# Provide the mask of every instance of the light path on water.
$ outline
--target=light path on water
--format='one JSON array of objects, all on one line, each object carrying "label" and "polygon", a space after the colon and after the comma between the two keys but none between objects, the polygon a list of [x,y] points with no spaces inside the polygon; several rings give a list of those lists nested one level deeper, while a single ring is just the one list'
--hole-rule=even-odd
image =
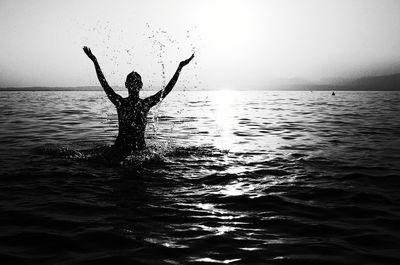
[{"label": "light path on water", "polygon": [[262,91],[179,91],[175,90],[163,101],[158,111],[158,123],[149,115],[146,141],[149,147],[145,152],[119,157],[110,148],[118,132],[116,111],[102,92],[27,92],[0,92],[0,179],[2,183],[0,187],[0,259],[6,257],[14,263],[67,264],[87,263],[146,264],[300,264],[397,264],[400,258],[398,248],[400,238],[396,224],[400,222],[399,174],[400,122],[398,118],[400,99],[399,92],[338,92],[331,97],[331,91],[321,92],[300,91],[292,92]]}]

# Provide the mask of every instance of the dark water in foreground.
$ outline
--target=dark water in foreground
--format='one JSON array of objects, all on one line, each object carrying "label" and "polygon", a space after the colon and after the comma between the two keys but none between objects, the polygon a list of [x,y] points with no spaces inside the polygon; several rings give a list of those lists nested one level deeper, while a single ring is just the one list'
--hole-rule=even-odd
[{"label": "dark water in foreground", "polygon": [[174,92],[160,107],[157,124],[150,115],[148,130],[149,151],[120,160],[105,147],[112,143],[117,131],[115,111],[101,92],[1,92],[0,98],[0,264],[298,264],[400,264],[400,92],[340,92],[334,97],[328,92],[220,92]]}]

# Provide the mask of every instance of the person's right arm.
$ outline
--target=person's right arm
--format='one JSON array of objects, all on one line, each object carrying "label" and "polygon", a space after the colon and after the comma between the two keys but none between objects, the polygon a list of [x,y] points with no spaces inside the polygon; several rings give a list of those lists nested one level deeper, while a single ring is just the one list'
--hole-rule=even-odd
[{"label": "person's right arm", "polygon": [[83,49],[86,55],[91,59],[94,64],[98,79],[101,85],[109,99],[114,105],[119,105],[121,102],[122,97],[116,93],[115,92],[109,85],[101,69],[96,57],[92,54],[91,49],[84,45]]}]

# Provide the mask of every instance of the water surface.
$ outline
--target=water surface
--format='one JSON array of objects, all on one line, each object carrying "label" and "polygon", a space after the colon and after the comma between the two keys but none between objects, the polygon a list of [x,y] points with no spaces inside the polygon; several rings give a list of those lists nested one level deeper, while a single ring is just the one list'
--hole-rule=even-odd
[{"label": "water surface", "polygon": [[118,133],[116,112],[102,92],[0,92],[0,259],[3,264],[310,264],[400,264],[400,192],[400,92],[338,92],[334,97],[328,92],[199,91],[173,92],[149,117],[147,136],[149,150],[120,160],[107,151]]}]

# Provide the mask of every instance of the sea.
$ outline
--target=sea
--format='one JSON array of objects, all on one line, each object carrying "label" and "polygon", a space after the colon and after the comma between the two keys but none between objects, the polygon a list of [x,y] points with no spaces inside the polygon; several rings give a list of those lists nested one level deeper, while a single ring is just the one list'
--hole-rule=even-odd
[{"label": "sea", "polygon": [[[0,91],[0,264],[301,264],[400,264],[400,91],[339,91],[333,96],[331,91],[261,91],[209,90],[203,91],[174,91],[149,114],[146,134],[147,150],[120,156],[111,147],[118,133],[117,112],[102,91]],[[153,93],[147,90],[142,97]]]}]

